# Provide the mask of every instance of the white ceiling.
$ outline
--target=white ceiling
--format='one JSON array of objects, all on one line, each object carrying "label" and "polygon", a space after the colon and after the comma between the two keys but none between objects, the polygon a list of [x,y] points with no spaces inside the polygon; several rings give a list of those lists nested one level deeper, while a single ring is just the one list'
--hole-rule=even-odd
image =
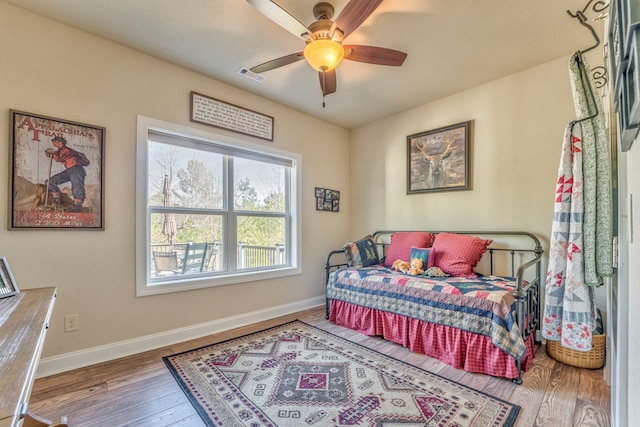
[{"label": "white ceiling", "polygon": [[[350,129],[381,118],[564,56],[593,45],[593,39],[588,30],[566,12],[581,10],[590,2],[582,0],[386,0],[344,43],[386,47],[406,52],[408,56],[402,67],[391,67],[344,61],[337,68],[337,92],[327,96],[324,109],[317,73],[304,60],[264,73],[266,80],[259,84],[238,74],[237,70],[243,66],[248,68],[303,49],[304,42],[274,23],[243,0],[3,0],[8,3],[204,74],[346,128]],[[314,21],[312,9],[317,0],[275,0],[278,4],[306,26]],[[328,0],[335,5],[337,17],[348,0]],[[589,8],[585,13],[590,20],[600,15]],[[603,20],[591,23],[602,35]],[[602,60],[596,57],[590,65],[602,65]]]}]

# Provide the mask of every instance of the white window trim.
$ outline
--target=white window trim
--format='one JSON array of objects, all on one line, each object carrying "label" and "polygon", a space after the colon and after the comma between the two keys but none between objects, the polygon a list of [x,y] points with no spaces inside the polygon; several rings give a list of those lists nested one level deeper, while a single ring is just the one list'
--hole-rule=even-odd
[{"label": "white window trim", "polygon": [[[137,118],[136,177],[136,297],[190,290],[262,280],[266,280],[302,274],[301,261],[301,248],[302,222],[300,217],[302,198],[301,190],[302,186],[302,155],[284,151],[266,145],[254,143],[232,137],[139,115]],[[296,204],[292,205],[290,214],[292,223],[291,232],[291,266],[260,271],[252,271],[213,276],[177,277],[175,281],[168,280],[158,283],[147,282],[147,267],[152,261],[148,259],[149,235],[147,217],[147,181],[148,177],[147,162],[148,151],[147,144],[149,130],[154,130],[183,137],[194,137],[201,140],[276,156],[293,160],[291,171],[291,194],[296,194]]]}]

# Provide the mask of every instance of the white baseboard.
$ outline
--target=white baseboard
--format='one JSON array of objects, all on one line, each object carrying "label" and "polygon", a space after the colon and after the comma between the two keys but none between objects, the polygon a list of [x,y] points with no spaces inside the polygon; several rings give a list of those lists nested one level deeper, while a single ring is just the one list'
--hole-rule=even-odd
[{"label": "white baseboard", "polygon": [[325,304],[325,297],[321,296],[293,303],[243,314],[213,321],[136,338],[55,356],[44,358],[40,360],[36,377],[40,378],[139,353],[185,341],[267,320],[296,312],[305,310]]}]

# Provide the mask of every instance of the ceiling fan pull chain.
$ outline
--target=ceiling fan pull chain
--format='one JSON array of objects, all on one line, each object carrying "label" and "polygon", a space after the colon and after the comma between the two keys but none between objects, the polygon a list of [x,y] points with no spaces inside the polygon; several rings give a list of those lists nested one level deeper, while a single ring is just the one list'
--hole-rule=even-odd
[{"label": "ceiling fan pull chain", "polygon": [[322,105],[324,109],[325,107],[325,97],[326,79],[325,81],[326,76],[325,72],[325,68],[323,66],[322,71],[322,81],[323,79],[322,86],[323,100]]}]

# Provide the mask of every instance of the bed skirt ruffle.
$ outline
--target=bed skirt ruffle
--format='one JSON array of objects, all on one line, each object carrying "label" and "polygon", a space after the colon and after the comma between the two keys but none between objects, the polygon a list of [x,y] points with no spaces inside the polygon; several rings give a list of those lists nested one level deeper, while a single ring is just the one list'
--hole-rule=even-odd
[{"label": "bed skirt ruffle", "polygon": [[[413,352],[427,355],[457,369],[462,369],[466,371],[513,379],[518,377],[518,369],[514,358],[495,346],[489,337],[447,326],[440,325],[380,310],[364,307],[338,300],[330,300],[330,313],[329,320],[340,326],[344,326],[369,336],[381,336],[385,339],[401,345]],[[522,371],[528,371],[535,356],[534,334],[531,334],[525,342],[526,352],[522,359]]]}]

